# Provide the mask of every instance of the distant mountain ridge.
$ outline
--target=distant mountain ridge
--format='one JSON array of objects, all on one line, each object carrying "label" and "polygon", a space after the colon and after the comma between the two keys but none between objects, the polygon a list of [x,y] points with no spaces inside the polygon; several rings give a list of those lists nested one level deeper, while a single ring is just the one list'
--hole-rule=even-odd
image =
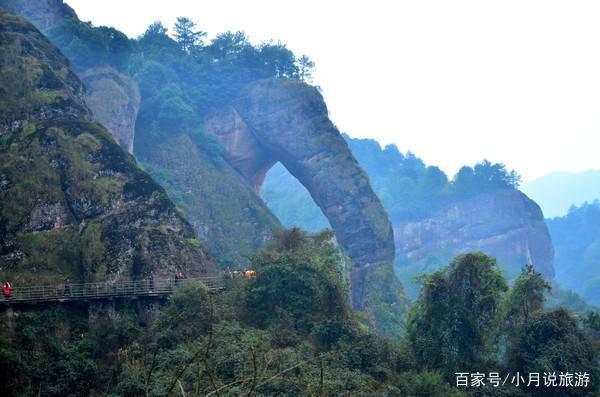
[{"label": "distant mountain ridge", "polygon": [[568,215],[567,214],[571,206],[578,206],[587,201],[590,202],[600,198],[600,170],[590,170],[582,172],[554,172],[526,183],[521,186],[521,190],[540,205],[546,218],[551,218]]}]

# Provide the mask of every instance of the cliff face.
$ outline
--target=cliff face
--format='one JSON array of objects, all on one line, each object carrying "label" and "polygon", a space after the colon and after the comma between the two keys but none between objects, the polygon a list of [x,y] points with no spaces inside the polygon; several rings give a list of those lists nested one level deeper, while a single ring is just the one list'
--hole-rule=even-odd
[{"label": "cliff face", "polygon": [[83,99],[83,88],[77,77],[69,70],[67,60],[37,29],[20,17],[0,10],[0,276],[15,282],[56,282],[68,277],[74,280],[95,280],[142,277],[151,271],[170,276],[178,269],[194,274],[215,271],[214,264],[195,240],[192,228],[180,215],[163,190],[145,173],[138,168],[133,157],[124,152],[113,140],[107,130],[95,122]]},{"label": "cliff face", "polygon": [[409,222],[395,222],[394,229],[400,273],[415,272],[419,269],[428,271],[447,263],[450,258],[459,253],[482,251],[496,258],[509,279],[514,278],[525,264],[531,264],[550,281],[554,276],[553,260],[554,254],[552,243],[539,206],[518,190],[498,190],[480,194],[470,198],[452,203],[431,217]]},{"label": "cliff face", "polygon": [[77,18],[75,11],[61,0],[0,0],[0,7],[10,11],[16,14],[25,16],[29,21],[41,31],[45,33],[50,28],[63,19],[68,18]]},{"label": "cliff face", "polygon": [[139,90],[136,83],[132,79],[108,67],[103,68],[90,69],[79,74],[86,88],[85,101],[92,111],[96,120],[109,130],[119,145],[129,153],[133,153],[133,148],[135,132],[135,124],[141,101]]},{"label": "cliff face", "polygon": [[[267,171],[277,162],[281,162],[307,189],[330,222],[341,245],[357,267],[380,262],[392,262],[394,255],[394,246],[391,227],[386,212],[371,188],[367,175],[358,165],[341,136],[328,118],[327,108],[321,96],[316,89],[300,82],[282,79],[272,79],[251,84],[239,97],[228,114],[221,113],[209,120],[205,129],[220,138],[224,145],[229,162],[258,190]],[[226,122],[220,123],[214,121],[215,117]]]}]

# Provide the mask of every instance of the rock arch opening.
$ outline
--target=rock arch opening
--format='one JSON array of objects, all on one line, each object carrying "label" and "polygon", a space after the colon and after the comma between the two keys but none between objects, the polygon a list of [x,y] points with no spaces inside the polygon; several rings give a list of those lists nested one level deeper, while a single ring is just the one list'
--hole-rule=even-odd
[{"label": "rock arch opening", "polygon": [[[390,274],[395,253],[392,227],[384,208],[372,189],[368,177],[354,158],[342,136],[330,120],[325,102],[317,89],[301,82],[285,79],[267,79],[250,84],[230,106],[210,114],[205,121],[204,130],[216,136],[224,147],[226,160],[254,189],[258,195],[267,173],[278,162],[304,186],[329,222],[341,247],[354,264],[351,272],[352,304],[357,309],[364,308],[368,293],[365,287],[372,273]],[[395,280],[387,280],[391,286]]]}]

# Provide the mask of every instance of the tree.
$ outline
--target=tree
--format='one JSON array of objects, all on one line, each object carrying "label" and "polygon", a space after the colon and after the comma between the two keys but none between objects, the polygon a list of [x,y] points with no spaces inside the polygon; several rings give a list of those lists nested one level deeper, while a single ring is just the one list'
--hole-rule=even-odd
[{"label": "tree", "polygon": [[589,376],[589,386],[585,388],[580,387],[554,388],[532,387],[527,391],[533,396],[555,397],[570,396],[587,396],[598,395],[599,388],[598,379],[598,352],[594,347],[590,339],[579,326],[577,319],[566,310],[561,308],[550,312],[540,312],[532,317],[528,324],[524,326],[517,339],[514,348],[509,351],[508,366],[512,371],[523,373],[554,373],[558,374],[568,372],[572,374],[587,372]]},{"label": "tree", "polygon": [[409,314],[408,329],[408,338],[412,344],[417,362],[420,366],[429,369],[441,369],[449,375],[457,371],[482,370],[487,360],[495,350],[501,302],[504,294],[508,287],[496,265],[496,260],[482,253],[472,253],[457,256],[447,268],[424,277],[424,283],[420,296]]},{"label": "tree", "polygon": [[532,265],[527,265],[515,281],[511,289],[507,301],[507,319],[511,327],[526,324],[532,315],[542,309],[544,301],[544,294],[552,288],[543,278],[541,274],[534,269]]},{"label": "tree", "polygon": [[303,81],[312,82],[312,77],[314,70],[315,64],[307,55],[303,55],[297,59],[298,75],[299,79]]},{"label": "tree", "polygon": [[253,324],[263,327],[273,326],[279,328],[289,325],[294,332],[310,332],[320,323],[330,326],[338,326],[346,320],[349,314],[347,280],[343,275],[342,259],[338,250],[332,242],[333,232],[327,231],[311,236],[297,228],[275,233],[272,244],[262,250],[253,261],[260,275],[247,289],[245,312]]},{"label": "tree", "polygon": [[210,46],[206,47],[213,59],[233,61],[237,60],[237,57],[245,50],[251,49],[256,51],[251,45],[245,33],[240,31],[234,32],[229,31],[227,32],[218,34],[211,42]]},{"label": "tree", "polygon": [[259,49],[261,58],[264,65],[265,73],[269,76],[291,78],[296,78],[298,74],[298,70],[295,61],[295,57],[292,51],[288,49],[285,45],[279,42],[273,43],[262,43]]},{"label": "tree", "polygon": [[463,166],[454,178],[453,185],[456,191],[460,194],[469,194],[482,192],[497,189],[517,189],[521,182],[521,177],[514,171],[508,171],[503,163],[492,163],[488,160],[484,160],[473,167]]},{"label": "tree", "polygon": [[146,30],[143,35],[143,37],[156,36],[163,36],[167,34],[168,30],[160,21],[156,21],[151,24],[150,24]]},{"label": "tree", "polygon": [[178,17],[175,26],[175,36],[176,40],[181,46],[183,50],[189,53],[194,47],[203,45],[203,39],[208,33],[201,31],[195,31],[196,24],[188,18],[184,17]]}]

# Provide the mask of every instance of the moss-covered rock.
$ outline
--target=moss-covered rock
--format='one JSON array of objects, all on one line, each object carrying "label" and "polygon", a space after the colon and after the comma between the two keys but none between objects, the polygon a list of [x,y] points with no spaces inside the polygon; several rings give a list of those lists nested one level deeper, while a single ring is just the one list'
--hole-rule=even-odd
[{"label": "moss-covered rock", "polygon": [[40,32],[24,19],[0,9],[0,200],[0,278],[12,280],[16,284],[34,282],[55,282],[67,278],[84,281],[141,277],[152,271],[169,276],[179,269],[194,274],[214,271],[215,267],[202,248],[188,240],[194,237],[193,229],[181,216],[162,188],[157,185],[150,176],[138,168],[134,159],[118,146],[105,128],[93,121],[91,113],[82,99],[84,90],[79,80],[69,69],[67,60]]},{"label": "moss-covered rock", "polygon": [[20,15],[26,16],[28,20],[32,22],[40,31],[45,32],[57,23],[66,18],[77,18],[75,11],[61,0],[0,0],[0,7]]},{"label": "moss-covered rock", "polygon": [[144,149],[136,153],[141,160],[144,167],[166,190],[193,226],[200,241],[219,262],[222,267],[242,268],[248,265],[251,258],[270,238],[273,231],[281,227],[279,223],[259,197],[250,188],[248,183],[225,162],[212,159],[192,142],[188,135],[180,135],[170,138],[167,142],[153,145],[144,145]]}]

